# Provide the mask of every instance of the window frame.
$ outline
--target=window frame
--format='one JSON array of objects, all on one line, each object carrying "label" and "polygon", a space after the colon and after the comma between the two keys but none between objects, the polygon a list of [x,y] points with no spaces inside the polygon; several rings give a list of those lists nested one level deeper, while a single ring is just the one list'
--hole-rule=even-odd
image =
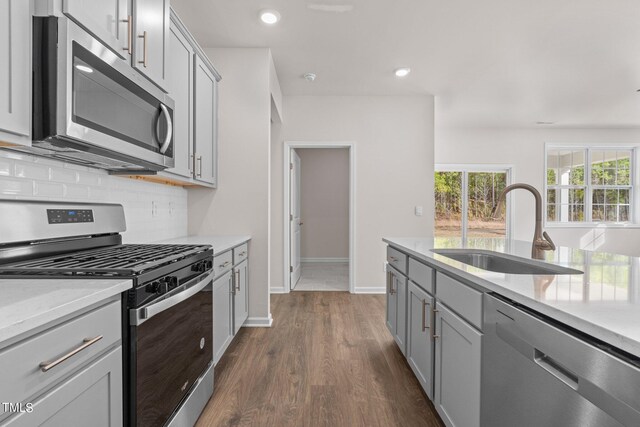
[{"label": "window frame", "polygon": [[[543,196],[543,207],[544,227],[551,228],[640,228],[640,223],[638,219],[640,212],[638,204],[640,200],[640,186],[637,180],[639,176],[638,172],[640,151],[637,145],[625,144],[608,145],[598,144],[566,144],[544,143]],[[591,179],[592,171],[592,151],[631,151],[631,163],[629,173],[630,185],[605,185],[593,184]],[[570,150],[574,151],[585,150],[585,160],[584,185],[549,185],[547,180],[548,164],[548,154],[549,150]],[[552,221],[548,220],[548,192],[549,188],[585,188],[584,211],[585,220],[572,222]],[[604,189],[624,189],[629,189],[629,221],[623,222],[594,221],[592,217],[593,213],[593,190]]]},{"label": "window frame", "polygon": [[[513,165],[496,164],[435,164],[434,173],[441,172],[458,172],[462,173],[461,183],[462,187],[462,192],[461,196],[463,201],[462,221],[461,225],[462,231],[461,237],[464,243],[468,237],[468,173],[506,173],[506,186],[511,185],[514,181],[514,169]],[[505,202],[506,206],[505,219],[506,225],[504,238],[507,240],[511,239],[512,233],[513,213],[511,198],[508,194]],[[435,217],[433,231],[435,236]]]}]

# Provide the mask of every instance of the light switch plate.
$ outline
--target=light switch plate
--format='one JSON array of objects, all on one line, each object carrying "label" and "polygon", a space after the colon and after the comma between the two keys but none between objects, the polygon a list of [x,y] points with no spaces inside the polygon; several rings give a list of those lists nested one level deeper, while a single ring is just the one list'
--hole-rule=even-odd
[{"label": "light switch plate", "polygon": [[422,216],[423,214],[423,207],[421,206],[415,206],[415,216]]}]

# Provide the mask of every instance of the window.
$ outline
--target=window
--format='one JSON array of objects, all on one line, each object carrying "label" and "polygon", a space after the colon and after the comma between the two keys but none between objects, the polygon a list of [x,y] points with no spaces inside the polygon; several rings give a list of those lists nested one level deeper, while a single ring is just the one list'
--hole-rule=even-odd
[{"label": "window", "polygon": [[547,203],[546,208],[547,221],[553,223],[617,223],[622,224],[632,222],[632,197],[633,193],[632,176],[634,165],[634,150],[630,148],[592,148],[582,147],[565,148],[547,147],[546,162],[546,199]]},{"label": "window", "polygon": [[468,167],[438,166],[435,175],[435,204],[436,208],[435,229],[435,237],[442,237],[503,237],[507,235],[507,213],[503,203],[500,215],[497,219],[492,218],[491,213],[495,202],[504,188],[508,185],[509,177],[509,171],[505,169],[478,166]]}]

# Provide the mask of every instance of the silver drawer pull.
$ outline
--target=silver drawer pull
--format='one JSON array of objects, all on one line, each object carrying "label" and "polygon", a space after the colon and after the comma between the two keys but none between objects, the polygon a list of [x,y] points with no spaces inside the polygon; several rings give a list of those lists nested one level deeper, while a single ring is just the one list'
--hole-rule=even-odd
[{"label": "silver drawer pull", "polygon": [[247,252],[246,251],[242,251],[244,252],[239,253],[239,256],[243,257],[246,256]]},{"label": "silver drawer pull", "polygon": [[85,338],[82,345],[73,350],[56,360],[51,362],[42,362],[39,366],[42,372],[46,372],[51,369],[63,362],[72,357],[78,353],[94,344],[104,337],[100,335],[93,338]]},{"label": "silver drawer pull", "polygon": [[392,261],[390,262],[394,262],[394,263],[398,261],[398,258],[391,256],[388,258]]},{"label": "silver drawer pull", "polygon": [[225,261],[223,264],[219,265],[220,268],[224,268],[230,265],[232,263],[229,261]]}]

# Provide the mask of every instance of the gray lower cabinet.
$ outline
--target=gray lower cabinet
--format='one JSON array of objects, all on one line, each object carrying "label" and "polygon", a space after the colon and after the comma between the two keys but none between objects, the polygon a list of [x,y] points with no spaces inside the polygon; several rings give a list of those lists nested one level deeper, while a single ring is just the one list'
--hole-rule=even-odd
[{"label": "gray lower cabinet", "polygon": [[481,367],[481,340],[482,334],[463,320],[442,304],[436,302],[436,310],[435,325],[436,329],[435,356],[435,390],[433,402],[436,409],[445,424],[450,427],[476,427],[480,425],[480,389]]},{"label": "gray lower cabinet", "polygon": [[234,336],[232,319],[233,311],[233,297],[232,290],[234,285],[232,271],[228,271],[215,280],[213,286],[213,308],[214,312],[213,315],[214,323],[213,327],[214,335],[214,363],[217,363],[230,343]]},{"label": "gray lower cabinet", "polygon": [[9,419],[5,426],[17,427],[44,426],[56,427],[61,426],[78,426],[111,427],[122,426],[123,422],[122,399],[122,348],[118,346],[58,385],[58,386],[32,401],[32,412],[23,412]]},{"label": "gray lower cabinet", "polygon": [[31,37],[31,18],[30,1],[24,0],[0,0],[0,24],[3,34],[0,38],[0,105],[0,147],[6,144],[31,145]]},{"label": "gray lower cabinet", "polygon": [[387,327],[393,336],[402,353],[406,355],[406,326],[407,304],[407,281],[406,277],[393,268],[388,267],[387,286],[387,300],[386,323]]},{"label": "gray lower cabinet", "polygon": [[233,302],[234,314],[234,335],[238,333],[248,316],[248,262],[246,259],[234,267],[234,289],[233,296],[234,304]]},{"label": "gray lower cabinet", "polygon": [[421,288],[414,283],[410,281],[408,285],[408,294],[407,337],[406,356],[409,364],[425,392],[430,399],[433,399],[433,366],[434,346],[432,334],[432,317],[434,298]]}]

